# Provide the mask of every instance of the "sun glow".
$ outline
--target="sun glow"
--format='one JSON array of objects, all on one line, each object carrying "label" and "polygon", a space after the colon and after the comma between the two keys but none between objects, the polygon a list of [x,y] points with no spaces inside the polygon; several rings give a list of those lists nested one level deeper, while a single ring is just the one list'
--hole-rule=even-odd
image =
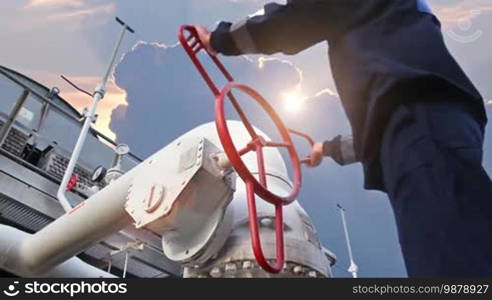
[{"label": "sun glow", "polygon": [[297,91],[292,91],[290,92],[284,93],[282,94],[284,102],[284,107],[288,112],[292,112],[292,113],[300,111],[302,109],[305,99],[305,97]]}]

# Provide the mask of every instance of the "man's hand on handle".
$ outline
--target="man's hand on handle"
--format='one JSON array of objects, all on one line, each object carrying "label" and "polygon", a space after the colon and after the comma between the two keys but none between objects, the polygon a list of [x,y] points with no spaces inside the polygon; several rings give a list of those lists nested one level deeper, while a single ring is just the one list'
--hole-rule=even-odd
[{"label": "man's hand on handle", "polygon": [[311,151],[309,167],[315,167],[321,164],[323,157],[326,156],[331,158],[337,163],[342,166],[347,165],[354,163],[358,161],[354,148],[352,136],[340,136],[340,135],[330,140],[322,143],[320,142],[314,143]]},{"label": "man's hand on handle", "polygon": [[199,25],[193,25],[196,30],[197,34],[198,34],[199,38],[205,47],[208,52],[212,55],[216,55],[218,53],[212,48],[211,43],[211,33],[206,27]]},{"label": "man's hand on handle", "polygon": [[319,142],[317,142],[313,145],[312,150],[312,151],[309,157],[310,161],[311,162],[307,165],[310,167],[315,167],[320,165],[323,159],[324,154],[323,153],[323,143]]}]

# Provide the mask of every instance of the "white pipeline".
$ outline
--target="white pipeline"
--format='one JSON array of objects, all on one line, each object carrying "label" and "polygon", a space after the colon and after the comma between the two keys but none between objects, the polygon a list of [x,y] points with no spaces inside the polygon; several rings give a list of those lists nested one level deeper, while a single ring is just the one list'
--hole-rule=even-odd
[{"label": "white pipeline", "polygon": [[74,257],[48,271],[35,273],[25,268],[16,262],[18,255],[16,251],[22,243],[32,235],[12,227],[4,225],[0,225],[0,268],[21,277],[41,277],[64,278],[113,278],[115,276],[90,265],[84,262],[78,258]]}]

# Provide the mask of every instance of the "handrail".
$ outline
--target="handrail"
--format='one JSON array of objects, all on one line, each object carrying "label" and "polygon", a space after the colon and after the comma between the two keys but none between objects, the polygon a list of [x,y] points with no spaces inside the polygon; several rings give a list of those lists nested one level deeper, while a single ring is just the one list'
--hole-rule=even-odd
[{"label": "handrail", "polygon": [[[64,116],[68,117],[77,123],[81,125],[80,117],[83,117],[78,111],[74,109],[74,111],[80,115],[77,118],[74,114],[68,111],[60,105],[56,103],[47,97],[40,94],[35,90],[23,83],[19,80],[7,72],[0,68],[0,73],[24,89],[29,91],[29,93],[35,96],[40,100],[49,103],[51,107],[53,107],[62,113]],[[112,145],[117,146],[116,142],[107,136],[95,129],[91,127],[90,132],[96,136],[101,138]],[[134,159],[138,162],[142,162],[144,160],[135,154],[130,152],[131,153],[126,154]],[[60,99],[64,99],[60,97]]]}]

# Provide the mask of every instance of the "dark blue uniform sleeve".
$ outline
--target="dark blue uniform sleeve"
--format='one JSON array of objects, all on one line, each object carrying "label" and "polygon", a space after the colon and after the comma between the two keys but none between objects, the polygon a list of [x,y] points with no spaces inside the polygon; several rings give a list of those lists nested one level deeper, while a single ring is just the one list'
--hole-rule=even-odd
[{"label": "dark blue uniform sleeve", "polygon": [[287,54],[295,54],[321,41],[333,39],[349,28],[365,22],[374,16],[384,11],[385,6],[389,6],[392,0],[291,0],[285,5],[270,3],[264,6],[263,12],[236,23],[221,22],[212,34],[211,45],[216,51],[225,55],[256,54],[254,53],[269,54],[280,52]]}]

